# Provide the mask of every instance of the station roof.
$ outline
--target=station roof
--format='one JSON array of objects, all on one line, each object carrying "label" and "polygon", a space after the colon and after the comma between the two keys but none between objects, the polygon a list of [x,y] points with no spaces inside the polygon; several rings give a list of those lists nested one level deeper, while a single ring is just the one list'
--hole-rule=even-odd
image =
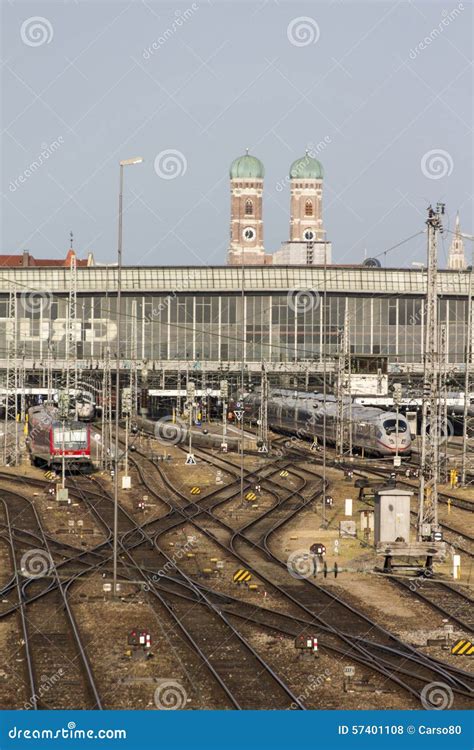
[{"label": "station roof", "polygon": [[[170,293],[175,294],[198,293],[240,293],[243,274],[245,290],[251,293],[285,293],[289,290],[314,290],[321,293],[326,285],[327,293],[364,294],[372,296],[379,294],[420,295],[426,294],[426,269],[395,269],[358,266],[328,266],[325,272],[324,266],[248,266],[243,268],[239,266],[168,266],[164,267],[148,266],[124,266],[122,270],[122,293]],[[6,293],[15,288],[20,292],[24,290],[46,289],[52,292],[69,292],[69,269],[65,267],[38,267],[17,268],[7,267],[0,268],[0,292]],[[117,265],[97,266],[79,267],[77,271],[77,292],[82,293],[113,293],[117,285]],[[469,271],[457,271],[439,270],[438,289],[440,295],[468,296]]]}]

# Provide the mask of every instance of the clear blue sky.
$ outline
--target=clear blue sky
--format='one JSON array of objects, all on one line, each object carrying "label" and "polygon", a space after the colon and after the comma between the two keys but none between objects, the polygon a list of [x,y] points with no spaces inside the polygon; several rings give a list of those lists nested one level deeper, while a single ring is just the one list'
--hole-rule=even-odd
[{"label": "clear blue sky", "polygon": [[[264,212],[266,249],[273,252],[288,237],[289,197],[286,177],[291,161],[322,141],[319,157],[325,168],[324,218],[335,262],[359,262],[366,252],[372,256],[423,228],[427,204],[445,200],[451,227],[459,207],[464,231],[473,232],[473,127],[472,4],[468,2],[271,2],[203,0],[181,4],[149,0],[128,2],[66,0],[31,2],[2,2],[2,214],[0,253],[29,251],[40,257],[64,257],[71,228],[79,255],[91,250],[99,262],[113,262],[117,243],[118,160],[141,155],[146,163],[126,169],[124,257],[125,263],[172,264],[224,264],[229,236],[228,164],[247,147],[264,162],[266,170]],[[423,236],[393,252],[391,265],[409,264],[424,257],[425,241]],[[177,152],[176,161],[155,157],[167,150]],[[441,251],[441,264],[449,241],[449,234]]]}]

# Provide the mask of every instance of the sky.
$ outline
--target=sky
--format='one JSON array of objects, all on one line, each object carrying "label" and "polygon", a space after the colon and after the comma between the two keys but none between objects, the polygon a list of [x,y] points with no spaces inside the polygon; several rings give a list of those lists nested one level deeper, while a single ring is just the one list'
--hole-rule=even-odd
[{"label": "sky", "polygon": [[[388,2],[264,0],[258,2],[211,0],[177,2],[94,0],[21,1],[1,0],[1,130],[1,254],[29,251],[37,257],[64,258],[72,231],[78,256],[93,252],[96,262],[111,263],[116,258],[119,173],[119,160],[140,156],[145,162],[125,168],[124,213],[124,263],[159,265],[223,265],[227,258],[230,210],[229,164],[247,148],[265,164],[264,203],[265,250],[273,253],[289,235],[289,165],[309,148],[324,166],[323,216],[335,263],[359,263],[366,257],[379,256],[385,266],[408,266],[426,259],[426,238],[422,233],[429,203],[446,202],[445,228],[452,230],[459,209],[463,231],[473,233],[473,4],[467,1]],[[451,236],[446,231],[440,249],[440,265],[444,265]]]}]

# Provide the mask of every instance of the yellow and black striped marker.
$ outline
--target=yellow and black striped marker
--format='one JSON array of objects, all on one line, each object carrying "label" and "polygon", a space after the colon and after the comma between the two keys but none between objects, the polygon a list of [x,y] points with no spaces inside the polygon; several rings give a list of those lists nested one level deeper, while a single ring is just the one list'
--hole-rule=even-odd
[{"label": "yellow and black striped marker", "polygon": [[246,500],[251,501],[256,500],[257,496],[254,492],[248,492],[245,496]]},{"label": "yellow and black striped marker", "polygon": [[234,573],[233,578],[233,582],[236,583],[246,583],[250,581],[252,577],[250,572],[246,569],[239,569]]},{"label": "yellow and black striped marker", "polygon": [[56,478],[56,476],[55,472],[51,471],[49,471],[45,473],[44,476],[46,479],[51,480]]},{"label": "yellow and black striped marker", "polygon": [[202,492],[201,491],[200,487],[195,486],[191,488],[191,494],[194,495],[198,495]]},{"label": "yellow and black striped marker", "polygon": [[282,470],[280,473],[280,477],[284,477],[284,478],[289,476],[289,472],[286,470]]},{"label": "yellow and black striped marker", "polygon": [[469,656],[474,654],[474,644],[468,640],[460,639],[452,646],[451,650],[451,654],[458,655],[469,655]]}]

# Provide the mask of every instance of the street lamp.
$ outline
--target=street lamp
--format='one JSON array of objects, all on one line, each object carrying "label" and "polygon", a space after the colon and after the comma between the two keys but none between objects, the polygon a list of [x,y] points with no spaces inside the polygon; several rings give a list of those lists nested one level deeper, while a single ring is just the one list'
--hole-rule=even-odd
[{"label": "street lamp", "polygon": [[119,484],[119,394],[120,372],[120,349],[121,327],[121,282],[122,260],[123,218],[123,195],[124,167],[139,164],[143,162],[142,156],[124,160],[119,162],[120,170],[119,204],[118,225],[117,273],[117,305],[116,309],[117,327],[116,339],[117,343],[116,350],[116,387],[115,410],[115,445],[114,466],[115,470],[114,477],[114,506],[113,529],[113,596],[115,597],[117,593],[117,564],[118,542],[118,506]]}]

